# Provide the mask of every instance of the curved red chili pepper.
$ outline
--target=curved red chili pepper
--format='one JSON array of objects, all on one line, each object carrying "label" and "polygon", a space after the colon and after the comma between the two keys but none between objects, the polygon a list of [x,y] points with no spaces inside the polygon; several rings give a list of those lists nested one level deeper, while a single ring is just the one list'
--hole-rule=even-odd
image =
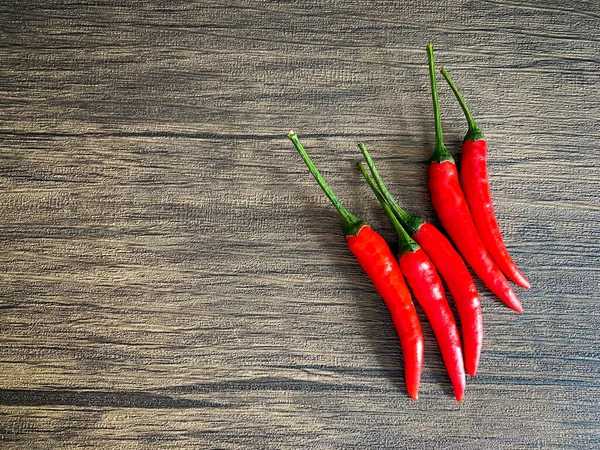
[{"label": "curved red chili pepper", "polygon": [[422,372],[423,354],[424,349],[422,332],[418,316],[400,268],[387,244],[384,239],[364,222],[353,215],[344,207],[331,190],[311,160],[294,132],[289,132],[288,136],[300,154],[315,179],[339,213],[342,219],[344,230],[349,247],[363,269],[372,281],[376,289],[384,300],[389,310],[400,340],[404,357],[406,386],[410,397],[417,401],[420,381]]},{"label": "curved red chili pepper", "polygon": [[440,347],[441,353],[452,383],[457,401],[462,401],[466,383],[463,357],[458,330],[453,316],[445,296],[441,281],[433,265],[421,248],[414,251],[404,253],[400,258],[400,266],[417,300],[424,310],[433,329]]},{"label": "curved red chili pepper", "polygon": [[[481,352],[483,337],[483,319],[479,296],[473,278],[468,270],[464,261],[445,236],[436,228],[421,218],[410,214],[401,208],[387,189],[369,153],[364,145],[360,144],[359,146],[380,192],[383,196],[394,214],[408,233],[421,247],[434,264],[442,278],[446,283],[455,301],[461,321],[465,366],[470,376],[475,376],[476,374]],[[369,174],[363,173],[366,179]]]},{"label": "curved red chili pepper", "polygon": [[[463,357],[459,333],[453,315],[446,299],[441,281],[433,264],[425,253],[403,228],[373,181],[368,175],[360,162],[358,165],[359,169],[371,187],[397,232],[400,243],[400,253],[399,258],[400,266],[417,300],[424,310],[435,334],[446,367],[452,383],[457,401],[462,401],[466,385]],[[365,146],[361,145],[361,149]]]},{"label": "curved red chili pepper", "polygon": [[496,295],[508,306],[519,313],[523,310],[521,303],[504,276],[487,251],[482,240],[477,231],[464,196],[459,184],[455,161],[443,144],[441,122],[438,99],[432,45],[427,46],[435,120],[436,144],[429,168],[429,186],[433,206],[444,227],[465,259],[490,290]]},{"label": "curved red chili pepper", "polygon": [[382,237],[368,226],[363,226],[356,236],[347,236],[347,242],[351,250],[383,299],[390,313],[401,342],[404,357],[406,385],[409,395],[417,401],[423,361],[423,338],[419,320],[407,286],[402,273],[388,245]]},{"label": "curved red chili pepper", "polygon": [[448,240],[439,230],[429,223],[424,223],[416,233],[411,233],[412,236],[430,258],[447,285],[454,299],[461,322],[466,370],[470,376],[475,376],[477,371],[483,342],[483,317],[479,298],[474,281],[466,266],[465,262]]},{"label": "curved red chili pepper", "polygon": [[462,145],[460,182],[474,222],[478,232],[492,258],[504,274],[518,285],[526,289],[530,289],[531,284],[518,268],[510,256],[504,243],[495,214],[490,192],[486,160],[487,154],[487,143],[483,134],[471,114],[455,84],[445,69],[441,68],[441,72],[453,91],[463,111],[468,122],[469,128]]}]

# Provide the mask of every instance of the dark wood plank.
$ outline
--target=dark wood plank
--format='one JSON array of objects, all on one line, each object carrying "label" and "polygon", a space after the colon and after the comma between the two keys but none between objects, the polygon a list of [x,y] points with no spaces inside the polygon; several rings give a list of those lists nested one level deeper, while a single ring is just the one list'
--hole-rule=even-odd
[{"label": "dark wood plank", "polygon": [[[599,96],[600,8],[597,1],[332,1],[144,2],[134,6],[123,2],[6,2],[0,5],[0,137],[2,160],[0,176],[2,312],[0,322],[0,444],[5,448],[600,448],[599,266],[600,252]],[[509,249],[534,286],[530,292],[519,292],[527,311],[520,317],[508,310],[480,284],[486,332],[479,376],[468,381],[465,402],[456,404],[432,333],[425,321],[426,360],[419,402],[410,401],[403,388],[402,357],[386,308],[346,248],[338,219],[284,135],[294,128],[341,199],[394,244],[394,233],[355,169],[358,139],[366,141],[393,193],[411,210],[438,224],[428,197],[426,168],[434,137],[424,45],[434,43],[437,62],[452,71],[490,143],[489,167],[496,210]],[[440,83],[445,135],[450,151],[457,152],[466,126],[448,88]]]}]

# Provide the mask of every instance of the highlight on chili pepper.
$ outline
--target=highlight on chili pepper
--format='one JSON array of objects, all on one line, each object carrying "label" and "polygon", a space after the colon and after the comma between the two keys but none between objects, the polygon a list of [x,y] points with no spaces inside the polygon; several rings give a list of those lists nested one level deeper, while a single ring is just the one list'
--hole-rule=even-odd
[{"label": "highlight on chili pepper", "polygon": [[337,198],[311,160],[295,133],[291,130],[287,136],[291,140],[313,176],[340,215],[348,246],[386,304],[399,337],[404,357],[405,373],[405,382],[409,396],[414,400],[418,400],[418,393],[422,371],[424,345],[420,322],[409,291],[400,268],[387,244],[383,238],[363,221],[359,219],[348,211]]},{"label": "highlight on chili pepper", "polygon": [[435,147],[429,164],[429,187],[433,206],[444,227],[465,259],[488,288],[508,306],[519,313],[524,310],[517,296],[500,270],[489,254],[477,230],[458,180],[458,175],[454,159],[443,144],[442,130],[434,63],[433,49],[430,44],[427,49],[431,89],[433,104],[435,124]]},{"label": "highlight on chili pepper", "polygon": [[465,364],[467,372],[471,377],[476,375],[480,357],[483,339],[483,319],[479,296],[473,279],[462,258],[443,234],[436,228],[421,218],[410,214],[400,207],[385,185],[373,160],[366,147],[361,144],[359,146],[379,191],[402,226],[408,233],[421,247],[425,253],[431,260],[452,294],[459,314],[463,339],[463,348]]},{"label": "highlight on chili pepper", "polygon": [[[400,245],[399,260],[401,270],[405,275],[409,285],[417,300],[424,310],[435,334],[442,356],[454,389],[456,400],[460,402],[463,397],[466,383],[463,357],[459,333],[453,315],[446,299],[441,281],[433,264],[416,242],[406,232],[371,178],[364,169],[363,165],[359,162],[357,166],[385,211],[397,233]],[[364,145],[360,143],[362,151]]]},{"label": "highlight on chili pepper", "polygon": [[487,143],[483,133],[475,121],[461,94],[451,77],[445,69],[441,67],[440,71],[451,88],[463,111],[468,123],[468,129],[462,144],[462,152],[460,178],[460,183],[477,230],[492,258],[504,274],[516,284],[526,289],[530,289],[531,284],[518,268],[508,253],[498,223],[493,206],[489,184],[487,165]]}]

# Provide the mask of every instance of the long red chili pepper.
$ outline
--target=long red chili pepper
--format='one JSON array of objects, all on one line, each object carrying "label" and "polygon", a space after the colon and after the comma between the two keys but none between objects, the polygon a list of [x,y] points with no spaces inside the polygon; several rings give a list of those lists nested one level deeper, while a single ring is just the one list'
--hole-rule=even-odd
[{"label": "long red chili pepper", "polygon": [[433,264],[425,253],[403,228],[373,181],[367,173],[361,163],[358,164],[359,169],[371,187],[397,232],[400,244],[400,253],[399,258],[400,266],[417,300],[424,310],[436,336],[441,353],[452,383],[457,401],[462,401],[466,385],[463,357],[459,333],[453,315],[446,299],[441,281]]},{"label": "long red chili pepper", "polygon": [[476,376],[483,340],[483,320],[479,296],[473,279],[462,258],[443,234],[436,228],[421,218],[410,214],[401,208],[386,188],[372,159],[364,144],[358,144],[380,192],[403,227],[408,233],[421,247],[434,264],[441,276],[448,286],[453,297],[460,317],[463,340],[464,356],[466,369],[470,376]]},{"label": "long red chili pepper", "polygon": [[495,214],[490,191],[486,161],[487,153],[487,143],[483,133],[476,123],[463,98],[452,79],[445,69],[441,68],[441,72],[453,91],[463,111],[468,122],[468,130],[462,144],[460,183],[478,232],[492,258],[504,274],[515,283],[523,288],[530,289],[531,285],[527,278],[523,275],[509,255],[503,240]]},{"label": "long red chili pepper", "polygon": [[290,132],[287,136],[291,140],[317,182],[339,213],[342,219],[344,232],[349,247],[383,299],[389,310],[400,340],[404,357],[405,369],[405,380],[408,393],[413,400],[417,400],[422,370],[424,345],[422,332],[418,316],[400,268],[385,240],[364,222],[353,215],[344,207],[331,190],[311,160],[294,132]]},{"label": "long red chili pepper", "polygon": [[454,159],[443,144],[440,111],[439,106],[432,45],[428,45],[427,49],[435,120],[435,129],[436,143],[429,167],[429,186],[433,206],[444,227],[465,259],[491,291],[495,294],[509,307],[518,312],[523,310],[521,303],[504,276],[487,251],[482,240],[477,231],[458,181],[458,175]]}]

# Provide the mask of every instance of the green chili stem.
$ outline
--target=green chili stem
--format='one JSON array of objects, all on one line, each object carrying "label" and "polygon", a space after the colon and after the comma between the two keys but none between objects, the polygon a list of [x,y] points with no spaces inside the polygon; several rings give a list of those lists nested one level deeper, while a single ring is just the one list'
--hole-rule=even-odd
[{"label": "green chili stem", "polygon": [[357,233],[359,229],[364,223],[357,218],[346,209],[339,200],[330,188],[308,155],[298,138],[295,132],[291,131],[286,135],[292,142],[317,182],[338,212],[342,218],[344,229],[347,235]]},{"label": "green chili stem", "polygon": [[365,159],[380,192],[395,215],[400,221],[403,227],[412,235],[418,232],[419,228],[425,223],[423,219],[413,216],[404,210],[396,201],[387,189],[364,143],[359,143],[359,147]]},{"label": "green chili stem", "polygon": [[465,102],[465,101],[453,80],[446,70],[442,67],[440,71],[452,90],[461,107],[468,122],[469,129],[467,135],[466,139],[468,138],[474,140],[482,139],[484,138],[483,134],[481,130],[478,126]]},{"label": "green chili stem", "polygon": [[434,111],[435,127],[436,147],[444,147],[443,140],[441,118],[438,95],[436,77],[434,62],[433,48],[432,45],[428,45],[427,48],[429,71],[430,77],[430,81]]},{"label": "green chili stem", "polygon": [[369,185],[389,218],[398,236],[402,254],[416,251],[420,248],[416,242],[410,237],[401,224],[375,183],[366,171],[362,163],[358,162],[357,165],[358,168]]},{"label": "green chili stem", "polygon": [[364,143],[359,143],[359,147],[376,182],[378,189],[384,197],[387,203],[388,203],[400,220],[405,221],[409,218],[409,214],[401,208],[389,192],[386,187]]},{"label": "green chili stem", "polygon": [[433,48],[431,44],[427,46],[427,50],[431,89],[433,104],[435,124],[435,136],[436,142],[434,151],[431,160],[437,162],[442,162],[448,160],[454,163],[454,160],[450,153],[448,152],[443,143],[443,139],[441,117],[436,79]]}]

